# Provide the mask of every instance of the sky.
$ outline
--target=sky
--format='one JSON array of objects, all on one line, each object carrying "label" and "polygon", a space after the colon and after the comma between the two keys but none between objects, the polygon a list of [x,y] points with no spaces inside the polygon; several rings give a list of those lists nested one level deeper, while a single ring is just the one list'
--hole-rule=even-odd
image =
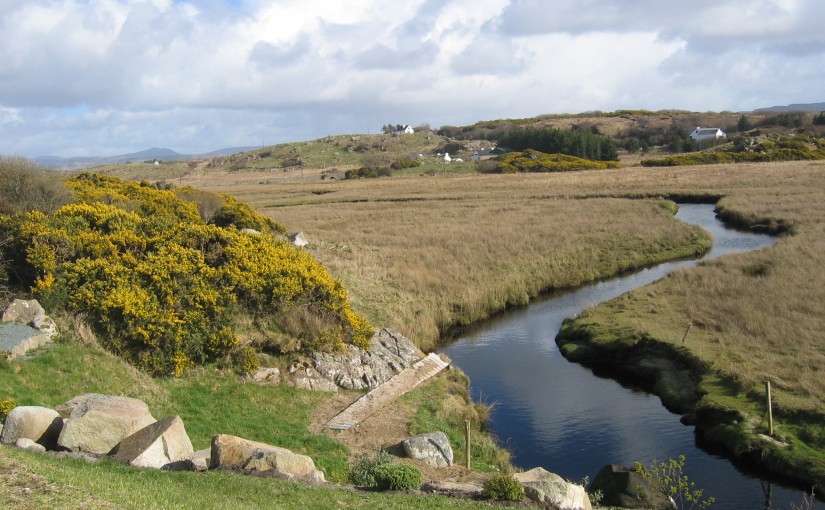
[{"label": "sky", "polygon": [[106,156],[161,146],[192,155],[226,147],[268,145],[340,134],[377,133],[384,124],[468,125],[481,120],[626,109],[713,111],[746,111],[769,106],[825,101],[825,3],[821,0],[716,0],[712,2],[671,0],[225,0],[0,0],[0,156]]}]

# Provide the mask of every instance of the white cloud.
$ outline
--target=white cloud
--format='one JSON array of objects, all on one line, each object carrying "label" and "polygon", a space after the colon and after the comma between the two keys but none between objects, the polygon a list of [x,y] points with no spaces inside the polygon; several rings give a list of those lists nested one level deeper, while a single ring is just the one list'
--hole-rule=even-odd
[{"label": "white cloud", "polygon": [[815,0],[718,0],[708,5],[672,0],[639,0],[619,3],[609,0],[423,0],[404,2],[313,0],[209,0],[194,2],[163,0],[36,0],[0,2],[0,153],[100,153],[121,148],[130,151],[161,144],[187,153],[230,145],[255,145],[262,136],[271,143],[334,133],[374,131],[386,122],[460,124],[484,119],[619,108],[749,109],[768,105],[818,101],[825,67],[825,39],[818,24],[825,18],[825,3]]}]

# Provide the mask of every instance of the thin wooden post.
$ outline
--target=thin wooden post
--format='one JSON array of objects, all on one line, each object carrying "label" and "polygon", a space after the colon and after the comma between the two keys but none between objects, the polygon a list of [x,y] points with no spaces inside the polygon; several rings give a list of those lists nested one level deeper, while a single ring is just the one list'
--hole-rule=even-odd
[{"label": "thin wooden post", "polygon": [[471,429],[469,420],[465,420],[465,465],[468,471],[471,469]]},{"label": "thin wooden post", "polygon": [[772,408],[772,404],[771,385],[770,381],[766,381],[767,410],[769,427],[769,436],[773,437],[774,431],[773,425]]},{"label": "thin wooden post", "polygon": [[692,328],[692,324],[690,323],[689,322],[687,329],[684,334],[681,343],[684,344]]}]

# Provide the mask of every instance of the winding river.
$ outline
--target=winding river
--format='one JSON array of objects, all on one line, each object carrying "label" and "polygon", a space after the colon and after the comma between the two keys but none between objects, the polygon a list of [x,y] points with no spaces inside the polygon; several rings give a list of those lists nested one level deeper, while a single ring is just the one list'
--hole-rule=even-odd
[{"label": "winding river", "polygon": [[[716,219],[713,205],[681,205],[677,218],[703,227],[713,234],[713,249],[702,259],[667,263],[570,291],[547,296],[526,307],[505,313],[464,332],[456,341],[441,350],[471,378],[473,399],[494,404],[489,427],[512,454],[514,464],[525,469],[540,466],[574,482],[594,475],[607,463],[632,466],[634,461],[675,458],[682,454],[686,456],[685,474],[709,495],[716,497],[715,509],[788,509],[802,504],[802,490],[783,486],[763,476],[751,473],[699,445],[693,427],[682,426],[678,416],[667,411],[655,396],[598,376],[588,369],[563,359],[554,341],[564,319],[592,306],[659,279],[676,268],[693,266],[704,260],[732,253],[759,249],[774,243],[774,238],[727,229]],[[819,501],[814,508],[824,510],[825,505]]]}]

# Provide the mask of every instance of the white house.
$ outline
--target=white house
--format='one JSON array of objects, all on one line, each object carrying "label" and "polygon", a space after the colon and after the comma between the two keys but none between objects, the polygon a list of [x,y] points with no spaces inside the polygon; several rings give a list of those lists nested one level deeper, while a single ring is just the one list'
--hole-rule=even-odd
[{"label": "white house", "polygon": [[402,134],[412,134],[415,132],[413,128],[409,125],[405,125],[403,129],[394,131],[392,134],[396,136]]},{"label": "white house", "polygon": [[701,141],[711,139],[717,140],[720,139],[726,139],[726,133],[719,128],[705,128],[697,127],[694,131],[689,134],[690,138],[695,141]]}]

